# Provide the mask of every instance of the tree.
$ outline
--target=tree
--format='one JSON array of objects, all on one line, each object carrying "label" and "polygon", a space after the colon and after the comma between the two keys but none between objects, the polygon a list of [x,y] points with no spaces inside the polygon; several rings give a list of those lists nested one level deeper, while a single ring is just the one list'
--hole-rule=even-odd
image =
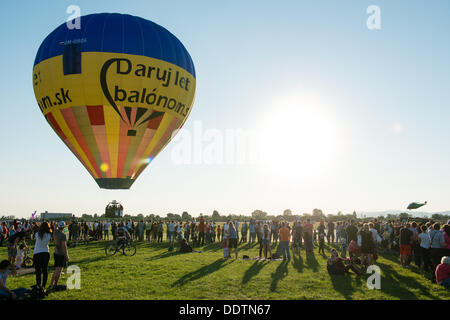
[{"label": "tree", "polygon": [[217,210],[214,210],[212,216],[213,221],[219,221],[221,216],[220,215]]},{"label": "tree", "polygon": [[283,211],[283,216],[288,217],[288,216],[292,216],[292,211],[289,209],[287,209]]},{"label": "tree", "polygon": [[325,216],[321,209],[314,208],[312,213],[312,217],[316,219],[321,219],[325,218]]},{"label": "tree", "polygon": [[192,218],[187,211],[184,211],[182,214],[181,219],[185,221],[193,220],[192,219]]},{"label": "tree", "polygon": [[265,220],[267,216],[267,213],[260,210],[256,210],[252,212],[252,215],[251,213],[253,219],[258,220]]},{"label": "tree", "polygon": [[398,216],[400,220],[408,219],[410,216],[408,213],[400,213],[399,216]]}]

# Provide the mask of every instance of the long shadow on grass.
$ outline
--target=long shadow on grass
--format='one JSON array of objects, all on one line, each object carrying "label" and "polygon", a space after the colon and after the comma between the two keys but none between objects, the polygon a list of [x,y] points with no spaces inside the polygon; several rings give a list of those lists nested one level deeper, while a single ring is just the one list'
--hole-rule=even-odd
[{"label": "long shadow on grass", "polygon": [[266,260],[261,262],[260,261],[256,261],[248,268],[244,274],[242,281],[242,284],[246,284],[248,282],[261,271],[263,267],[267,265],[268,261]]},{"label": "long shadow on grass", "polygon": [[307,268],[309,268],[313,270],[313,272],[318,272],[319,264],[315,257],[316,256],[312,253],[313,254],[307,254],[306,257],[306,264]]},{"label": "long shadow on grass", "polygon": [[352,294],[353,294],[355,290],[352,284],[352,276],[348,275],[330,275],[330,278],[334,289],[338,292],[342,294],[346,300],[352,299]]},{"label": "long shadow on grass", "polygon": [[280,264],[272,275],[272,282],[270,287],[270,291],[274,292],[276,290],[278,282],[288,275],[288,262],[285,260],[280,263]]},{"label": "long shadow on grass", "polygon": [[210,264],[199,269],[189,273],[183,276],[173,283],[172,283],[171,287],[180,286],[182,286],[189,282],[194,281],[217,271],[222,268],[228,264],[232,262],[232,260],[228,261],[222,258],[221,258]]},{"label": "long shadow on grass", "polygon": [[300,273],[303,272],[303,266],[304,268],[303,259],[300,254],[297,258],[297,255],[292,255],[293,257],[293,265],[296,270]]},{"label": "long shadow on grass", "polygon": [[169,257],[174,256],[181,254],[181,252],[177,251],[169,251],[151,257],[146,260],[150,261],[157,260],[157,259],[161,259]]},{"label": "long shadow on grass", "polygon": [[[410,288],[419,289],[422,294],[428,298],[433,299],[439,299],[439,297],[432,295],[429,291],[429,289],[424,286],[416,280],[414,278],[400,274],[389,265],[377,262],[377,264],[380,268],[382,273],[381,284],[381,290],[385,293],[397,297],[401,299],[418,299],[415,293],[410,291]],[[410,269],[407,270],[410,272]]]}]

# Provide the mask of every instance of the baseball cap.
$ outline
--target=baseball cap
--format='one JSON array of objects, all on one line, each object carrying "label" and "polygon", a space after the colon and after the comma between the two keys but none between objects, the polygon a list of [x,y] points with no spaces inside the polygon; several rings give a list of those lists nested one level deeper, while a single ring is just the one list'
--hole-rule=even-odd
[{"label": "baseball cap", "polygon": [[64,221],[60,221],[58,224],[59,229],[60,228],[64,228],[65,226],[65,222]]}]

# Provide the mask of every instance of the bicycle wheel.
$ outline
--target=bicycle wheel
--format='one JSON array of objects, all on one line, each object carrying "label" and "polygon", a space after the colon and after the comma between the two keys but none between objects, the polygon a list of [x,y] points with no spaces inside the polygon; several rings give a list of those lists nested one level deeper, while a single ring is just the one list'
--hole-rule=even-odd
[{"label": "bicycle wheel", "polygon": [[134,244],[129,243],[125,245],[123,249],[123,254],[127,256],[133,256],[136,252],[136,248]]},{"label": "bicycle wheel", "polygon": [[115,244],[110,244],[105,248],[105,252],[106,256],[111,256],[115,255],[116,251],[117,253],[117,248]]}]

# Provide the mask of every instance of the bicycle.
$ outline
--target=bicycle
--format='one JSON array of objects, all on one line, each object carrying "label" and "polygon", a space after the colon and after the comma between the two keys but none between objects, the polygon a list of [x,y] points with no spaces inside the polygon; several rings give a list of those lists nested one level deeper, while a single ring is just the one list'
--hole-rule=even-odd
[{"label": "bicycle", "polygon": [[112,256],[116,254],[117,252],[122,251],[122,254],[126,256],[134,256],[136,252],[136,247],[131,241],[128,240],[124,241],[114,242],[110,244],[105,248],[105,252],[106,256]]}]

